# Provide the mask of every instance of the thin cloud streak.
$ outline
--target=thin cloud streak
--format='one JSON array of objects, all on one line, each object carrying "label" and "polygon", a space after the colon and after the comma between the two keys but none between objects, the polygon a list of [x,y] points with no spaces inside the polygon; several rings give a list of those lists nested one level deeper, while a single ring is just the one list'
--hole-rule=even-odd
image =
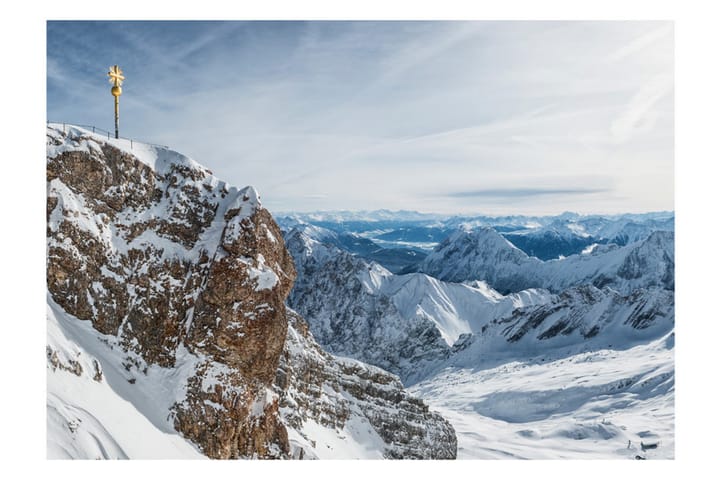
[{"label": "thin cloud streak", "polygon": [[453,198],[496,198],[500,199],[509,198],[528,198],[552,195],[572,196],[593,194],[606,193],[613,190],[605,188],[588,188],[580,189],[558,188],[506,188],[504,189],[484,189],[471,191],[451,192],[445,194],[445,196]]}]

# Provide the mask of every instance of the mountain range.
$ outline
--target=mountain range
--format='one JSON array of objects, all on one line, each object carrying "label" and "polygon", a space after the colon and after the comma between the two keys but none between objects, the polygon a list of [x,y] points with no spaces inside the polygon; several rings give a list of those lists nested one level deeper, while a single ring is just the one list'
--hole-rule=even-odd
[{"label": "mountain range", "polygon": [[[396,273],[333,240],[333,230],[303,221],[295,224],[283,234],[299,275],[287,303],[306,318],[319,343],[333,353],[354,357],[396,373],[413,392],[426,399],[452,422],[458,432],[458,456],[468,458],[672,458],[674,445],[674,234],[671,213],[619,220],[637,236],[618,235],[618,219],[592,220],[597,236],[602,228],[618,241],[593,242],[578,253],[545,261],[526,253],[511,242],[510,237],[489,226],[460,225],[423,258]],[[567,219],[548,221],[530,231],[542,234]],[[615,366],[596,380],[592,369],[606,364]],[[651,453],[640,447],[645,443],[656,446]],[[406,221],[397,230],[407,232]],[[497,436],[492,438],[481,432],[487,430]],[[346,233],[364,235],[370,230]],[[590,447],[581,442],[604,444]],[[482,387],[487,383],[500,391]],[[378,221],[389,228],[387,219]]]},{"label": "mountain range", "polygon": [[405,211],[288,213],[272,216],[253,187],[234,188],[188,157],[166,148],[106,138],[78,127],[50,124],[47,130],[47,442],[49,458],[672,458],[674,454],[674,371],[675,269],[673,212],[603,216],[569,213],[548,217],[446,216]]}]

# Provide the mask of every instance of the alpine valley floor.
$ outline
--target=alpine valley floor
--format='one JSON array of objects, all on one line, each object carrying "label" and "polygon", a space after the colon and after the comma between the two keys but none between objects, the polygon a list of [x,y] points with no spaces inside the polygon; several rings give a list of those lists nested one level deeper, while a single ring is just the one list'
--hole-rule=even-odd
[{"label": "alpine valley floor", "polygon": [[[568,355],[558,352],[520,361],[497,364],[486,361],[473,368],[448,367],[433,377],[411,387],[410,391],[421,398],[453,424],[458,438],[458,458],[493,459],[595,459],[674,458],[674,332],[660,339],[624,350],[605,349]],[[642,444],[652,447],[643,451]]]}]

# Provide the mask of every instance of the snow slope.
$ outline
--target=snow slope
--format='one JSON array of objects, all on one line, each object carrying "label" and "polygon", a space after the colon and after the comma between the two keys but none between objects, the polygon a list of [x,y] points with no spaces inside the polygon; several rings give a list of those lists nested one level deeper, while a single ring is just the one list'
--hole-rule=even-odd
[{"label": "snow slope", "polygon": [[121,459],[126,458],[205,458],[195,446],[177,433],[168,418],[170,405],[185,395],[177,381],[190,375],[193,365],[187,362],[172,370],[150,365],[146,375],[133,375],[121,366],[127,362],[128,354],[118,347],[116,337],[97,332],[88,321],[82,321],[64,312],[48,294],[47,323],[49,357],[56,356],[58,367],[54,368],[52,358],[47,367],[47,458]]},{"label": "snow slope", "polygon": [[[452,422],[458,436],[458,458],[571,459],[595,459],[674,458],[674,333],[669,333],[661,338],[626,349],[604,349],[567,354],[556,352],[505,362],[478,362],[474,367],[448,368],[435,376],[411,387],[411,392],[421,397]],[[658,444],[657,448],[643,451],[642,444]]]}]

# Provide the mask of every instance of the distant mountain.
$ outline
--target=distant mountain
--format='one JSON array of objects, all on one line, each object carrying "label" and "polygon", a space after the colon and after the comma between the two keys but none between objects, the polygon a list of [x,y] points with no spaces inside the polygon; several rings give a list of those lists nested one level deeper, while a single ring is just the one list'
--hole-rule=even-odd
[{"label": "distant mountain", "polygon": [[361,222],[379,222],[386,221],[407,222],[432,221],[446,217],[444,215],[403,210],[395,211],[384,209],[371,211],[349,211],[345,210],[331,211],[305,212],[275,212],[275,216],[280,219],[279,221],[282,225],[282,218],[293,219],[298,222],[309,223],[327,222],[332,223]]},{"label": "distant mountain", "polygon": [[586,233],[582,225],[569,220],[557,219],[544,226],[530,229],[516,230],[508,232],[507,227],[495,227],[496,230],[514,245],[530,256],[536,257],[542,260],[549,260],[580,253],[589,246],[598,243],[608,243],[603,239],[597,239]]},{"label": "distant mountain", "polygon": [[350,232],[340,232],[305,223],[294,224],[295,229],[302,232],[308,237],[324,244],[331,245],[348,252],[359,256],[369,261],[375,261],[392,272],[396,273],[420,262],[427,256],[427,252],[418,249],[398,247],[392,248],[383,248],[373,241],[369,239]]},{"label": "distant mountain", "polygon": [[597,225],[594,228],[590,225],[591,221],[587,220],[582,223],[586,231],[595,238],[604,239],[609,243],[615,243],[620,245],[624,245],[640,241],[646,238],[654,231],[674,231],[674,216],[670,216],[666,218],[649,218],[642,221],[624,217],[613,222],[606,223],[601,226]]},{"label": "distant mountain", "polygon": [[456,282],[483,280],[502,293],[518,291],[530,288],[543,288],[557,292],[575,285],[590,283],[600,287],[607,285],[627,293],[640,286],[659,286],[670,289],[674,287],[674,232],[656,231],[643,241],[620,247],[611,245],[595,248],[591,252],[544,262],[528,255],[513,245],[491,228],[481,228],[474,230],[460,230],[444,241],[417,267],[418,271],[426,273],[442,280]]},{"label": "distant mountain", "polygon": [[[491,227],[529,255],[545,261],[579,253],[594,244],[614,243],[622,246],[645,239],[655,230],[674,231],[674,212],[658,212],[642,214],[600,215],[581,215],[569,212],[554,216],[446,216],[413,212],[379,212],[323,212],[287,214],[278,218],[278,224],[287,231],[300,224],[312,224],[338,233],[355,234],[372,241],[378,246],[387,249],[397,248],[428,252],[458,229],[469,230],[485,227]],[[379,258],[372,258],[397,273],[400,264],[409,266],[411,258],[401,259],[397,265]]]},{"label": "distant mountain", "polygon": [[307,212],[275,212],[275,217],[281,227],[304,223],[319,225],[323,223],[330,225],[355,224],[396,224],[420,226],[432,226],[450,229],[465,228],[474,228],[486,226],[505,228],[507,232],[531,229],[557,224],[575,225],[586,230],[586,234],[602,238],[610,238],[599,230],[608,226],[613,225],[608,231],[621,228],[626,224],[648,225],[649,230],[673,230],[674,212],[665,211],[636,214],[631,213],[604,215],[584,215],[572,212],[565,212],[559,215],[543,216],[514,215],[500,216],[474,215],[448,215],[410,211],[376,210],[378,211],[329,211]]}]

